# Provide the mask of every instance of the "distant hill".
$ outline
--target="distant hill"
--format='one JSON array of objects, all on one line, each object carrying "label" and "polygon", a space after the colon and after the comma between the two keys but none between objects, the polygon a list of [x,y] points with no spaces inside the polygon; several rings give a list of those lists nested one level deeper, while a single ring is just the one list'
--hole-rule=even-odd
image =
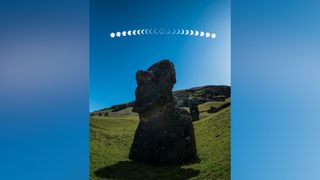
[{"label": "distant hill", "polygon": [[[174,96],[178,106],[181,107],[188,107],[189,102],[192,101],[198,105],[202,104],[206,102],[215,101],[225,101],[225,99],[229,98],[231,94],[231,90],[230,86],[222,85],[210,85],[206,86],[196,87],[193,88],[181,90],[174,91]],[[120,114],[119,110],[122,113],[127,113],[122,111],[123,110],[127,109],[128,113],[130,112],[130,108],[134,105],[134,101],[130,102],[129,102],[112,106],[107,108],[105,108],[92,112],[91,115],[97,116],[106,116],[112,114]]]}]

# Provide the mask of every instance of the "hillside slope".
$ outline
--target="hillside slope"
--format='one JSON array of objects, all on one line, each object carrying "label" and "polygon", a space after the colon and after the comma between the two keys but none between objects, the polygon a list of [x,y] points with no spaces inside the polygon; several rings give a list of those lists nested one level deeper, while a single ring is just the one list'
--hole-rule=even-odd
[{"label": "hillside slope", "polygon": [[[152,166],[132,162],[128,158],[129,151],[133,138],[134,133],[139,121],[138,114],[131,112],[131,105],[113,112],[114,108],[108,108],[99,112],[108,112],[107,116],[100,115],[99,113],[92,115],[90,119],[90,179],[94,180],[107,179],[219,179],[230,179],[230,106],[223,109],[215,113],[208,113],[207,111],[212,106],[217,107],[230,102],[230,90],[228,95],[224,100],[212,101],[208,98],[205,102],[199,101],[200,121],[193,122],[194,126],[198,153],[201,161],[197,163],[185,165],[167,166]],[[187,96],[195,97],[194,92]],[[189,93],[185,91],[181,94]],[[202,98],[202,95],[198,95],[198,97]],[[215,97],[218,95],[213,95],[210,97]],[[199,90],[194,91],[199,93]]]},{"label": "hillside slope", "polygon": [[[231,91],[231,90],[230,86],[220,85],[210,85],[206,86],[196,87],[193,88],[181,90],[177,90],[173,92],[175,100],[176,100],[178,106],[181,107],[188,107],[189,101],[191,100],[197,104],[201,104],[206,102],[215,101],[223,101],[227,98],[230,97]],[[96,112],[91,112],[90,115],[101,116],[105,116],[114,114],[118,114],[114,112],[117,112],[134,106],[134,101],[131,102],[129,102],[112,106],[110,107],[95,111]]]}]

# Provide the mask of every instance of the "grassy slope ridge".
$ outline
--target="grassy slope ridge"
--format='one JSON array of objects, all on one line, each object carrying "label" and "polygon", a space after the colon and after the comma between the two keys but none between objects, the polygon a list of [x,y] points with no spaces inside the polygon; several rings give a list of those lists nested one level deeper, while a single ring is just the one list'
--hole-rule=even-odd
[{"label": "grassy slope ridge", "polygon": [[194,122],[195,133],[198,152],[201,162],[193,164],[170,166],[152,166],[131,162],[128,158],[129,151],[133,138],[134,133],[139,121],[137,113],[132,113],[130,108],[123,110],[118,113],[113,114],[106,117],[94,116],[90,118],[90,179],[94,180],[103,179],[230,179],[230,107],[224,109],[216,113],[207,113],[206,111],[212,106],[218,106],[231,101],[229,98],[221,102],[207,102],[198,106],[201,113],[199,121]]}]

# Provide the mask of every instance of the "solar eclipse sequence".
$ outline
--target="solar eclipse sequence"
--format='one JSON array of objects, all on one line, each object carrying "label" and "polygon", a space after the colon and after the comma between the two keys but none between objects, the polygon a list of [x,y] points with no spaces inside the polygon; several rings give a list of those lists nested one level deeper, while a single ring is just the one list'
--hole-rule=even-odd
[{"label": "solar eclipse sequence", "polygon": [[133,36],[152,35],[177,35],[194,36],[203,37],[213,39],[217,38],[215,33],[200,31],[196,30],[182,29],[169,29],[161,28],[159,29],[140,29],[123,31],[111,32],[109,36],[111,37],[109,38],[117,38],[129,36]]}]

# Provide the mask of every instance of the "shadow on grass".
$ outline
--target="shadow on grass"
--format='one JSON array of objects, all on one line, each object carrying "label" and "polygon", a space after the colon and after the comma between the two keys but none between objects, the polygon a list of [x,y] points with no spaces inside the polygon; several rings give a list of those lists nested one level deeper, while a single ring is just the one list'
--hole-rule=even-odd
[{"label": "shadow on grass", "polygon": [[189,178],[197,176],[200,172],[199,170],[190,169],[186,169],[182,168],[178,165],[174,166],[173,165],[169,166],[158,166],[148,165],[137,163],[130,161],[121,161],[116,164],[106,167],[100,169],[94,172],[97,177],[103,178],[118,179],[137,179],[141,180],[146,179],[189,179]]}]

